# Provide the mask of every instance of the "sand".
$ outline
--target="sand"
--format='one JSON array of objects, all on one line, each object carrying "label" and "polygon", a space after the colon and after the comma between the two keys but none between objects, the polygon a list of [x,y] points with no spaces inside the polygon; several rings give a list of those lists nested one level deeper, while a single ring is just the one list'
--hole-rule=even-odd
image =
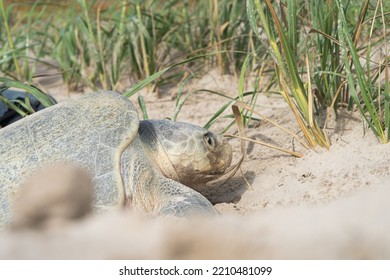
[{"label": "sand", "polygon": [[[247,136],[303,154],[301,159],[260,145],[248,144],[246,150],[246,158],[242,165],[243,174],[239,172],[225,183],[221,180],[203,188],[202,192],[222,214],[215,218],[191,219],[184,221],[135,215],[120,211],[98,215],[92,214],[83,219],[59,226],[41,230],[25,229],[6,229],[0,232],[0,258],[5,259],[59,259],[246,259],[390,259],[390,150],[388,144],[382,144],[363,123],[358,114],[341,109],[338,116],[333,115],[327,126],[327,131],[331,144],[330,150],[318,147],[312,150],[306,149],[289,135],[265,121],[254,121],[246,131]],[[214,95],[198,92],[191,95],[178,116],[178,120],[204,125],[214,112],[227,102],[225,98]],[[257,99],[256,110],[301,136],[293,115],[280,96],[263,94]],[[233,97],[237,94],[237,79],[232,76],[219,76],[216,71],[211,71],[187,86],[187,92],[202,89],[217,90]],[[159,97],[145,90],[140,93],[145,100],[150,118],[164,118],[173,116],[175,103],[172,97],[173,89],[167,93],[160,93]],[[68,98],[63,94],[63,86],[51,85],[49,89],[55,97],[61,100]],[[235,151],[234,159],[238,160],[240,156],[240,142],[236,139],[228,139]],[[218,132],[232,120],[223,118],[211,128]],[[250,188],[243,179],[243,175],[248,179]],[[228,133],[236,133],[234,126]],[[130,99],[136,103],[137,95]],[[230,108],[225,114],[231,114]]]}]

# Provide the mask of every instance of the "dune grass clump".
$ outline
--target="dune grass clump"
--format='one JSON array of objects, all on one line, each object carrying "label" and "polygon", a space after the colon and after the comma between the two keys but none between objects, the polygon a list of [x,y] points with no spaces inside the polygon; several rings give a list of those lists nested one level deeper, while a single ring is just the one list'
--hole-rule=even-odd
[{"label": "dune grass clump", "polygon": [[[149,0],[143,1],[113,0],[99,1],[72,0],[66,1],[44,1],[40,0],[32,2],[1,0],[1,34],[0,43],[2,47],[0,54],[2,61],[0,71],[6,76],[31,82],[38,62],[53,64],[63,76],[65,82],[72,86],[82,85],[92,88],[115,89],[120,88],[123,82],[132,83],[142,80],[167,67],[178,62],[195,56],[199,57],[203,54],[214,53],[214,56],[206,56],[197,61],[198,69],[204,66],[217,66],[224,73],[231,73],[237,70],[245,57],[245,51],[254,48],[249,35],[250,27],[246,19],[245,7],[240,0],[208,1],[157,1]],[[25,71],[30,71],[28,76]]]},{"label": "dune grass clump", "polygon": [[[221,74],[227,73],[239,76],[239,86],[236,98],[206,89],[202,91],[227,97],[227,101],[210,119],[204,126],[209,128],[235,101],[246,102],[253,108],[259,94],[276,92],[283,96],[292,111],[308,145],[329,147],[330,143],[327,134],[327,116],[333,111],[337,113],[340,108],[358,109],[368,126],[383,143],[389,142],[390,133],[389,58],[388,48],[390,4],[382,0],[361,2],[344,0],[293,0],[273,1],[247,0],[246,4],[240,0],[178,1],[128,0],[84,1],[12,1],[0,0],[0,72],[4,90],[11,80],[18,81],[21,89],[26,84],[35,85],[36,70],[43,65],[55,68],[69,87],[119,90],[129,97],[144,87],[153,84],[155,88],[166,83],[187,83],[197,72],[212,68],[218,68]],[[183,86],[179,86],[178,97],[172,119],[176,118],[189,95],[183,95]],[[254,111],[241,106],[243,123],[248,124],[253,117]],[[256,76],[253,90],[245,91],[248,77]],[[44,97],[33,90],[43,103],[47,102]]]},{"label": "dune grass clump", "polygon": [[[71,88],[78,89],[85,87],[92,89],[108,89],[124,91],[126,96],[132,95],[140,86],[153,84],[157,87],[171,80],[175,83],[192,73],[205,68],[218,67],[222,73],[236,73],[245,57],[246,51],[255,47],[249,34],[250,26],[246,19],[245,8],[240,0],[208,1],[144,1],[112,0],[100,1],[71,0],[67,1],[14,1],[0,0],[0,46],[0,75],[13,80],[34,85],[37,77],[46,75],[35,71],[44,65],[55,70]],[[174,65],[175,71],[166,72]],[[129,85],[138,84],[139,84],[128,90]]]},{"label": "dune grass clump", "polygon": [[[255,33],[260,41],[268,44],[268,51],[273,60],[280,93],[285,99],[293,112],[300,127],[308,143],[313,147],[318,144],[328,148],[330,144],[326,134],[326,112],[347,104],[356,106],[372,131],[385,143],[389,141],[389,125],[390,119],[388,105],[388,68],[389,60],[388,53],[379,58],[379,62],[372,59],[371,50],[374,44],[379,48],[387,49],[387,43],[388,30],[386,26],[386,19],[389,15],[385,10],[383,1],[377,1],[376,7],[370,7],[370,1],[366,0],[361,3],[337,0],[317,1],[312,0],[304,1],[289,0],[283,1],[278,5],[273,1],[247,0],[247,7],[248,18]],[[372,36],[375,32],[382,32],[380,36]],[[376,69],[371,69],[374,64]]]}]

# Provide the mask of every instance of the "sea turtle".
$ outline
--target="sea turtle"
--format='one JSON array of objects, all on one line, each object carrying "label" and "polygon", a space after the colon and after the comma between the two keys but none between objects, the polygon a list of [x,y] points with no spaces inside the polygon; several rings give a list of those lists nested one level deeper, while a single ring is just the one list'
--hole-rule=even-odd
[{"label": "sea turtle", "polygon": [[206,182],[221,176],[231,164],[232,150],[230,146],[222,137],[204,129],[190,124],[163,120],[139,121],[136,109],[130,101],[117,92],[101,91],[85,95],[79,98],[60,103],[31,115],[0,130],[0,224],[6,224],[11,220],[10,209],[19,185],[38,168],[59,162],[71,163],[87,170],[93,180],[94,188],[94,208],[102,210],[130,204],[132,208],[139,209],[148,213],[181,216],[202,213],[217,213],[211,203],[198,192],[188,187]]}]

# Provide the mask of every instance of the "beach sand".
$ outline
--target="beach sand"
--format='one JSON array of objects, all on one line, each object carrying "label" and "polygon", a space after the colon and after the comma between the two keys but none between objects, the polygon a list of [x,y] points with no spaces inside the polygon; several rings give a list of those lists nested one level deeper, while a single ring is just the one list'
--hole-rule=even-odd
[{"label": "beach sand", "polygon": [[[68,224],[39,230],[25,229],[6,229],[0,232],[0,258],[5,259],[208,259],[390,259],[390,150],[388,144],[382,144],[364,124],[358,114],[341,109],[336,117],[333,112],[326,129],[331,145],[329,149],[324,148],[306,149],[292,136],[264,121],[253,121],[246,131],[246,136],[304,154],[301,159],[257,144],[247,144],[246,157],[239,172],[225,183],[221,180],[205,187],[201,191],[215,206],[222,215],[214,218],[199,218],[180,221],[172,219],[135,215],[128,212],[120,211],[90,216]],[[219,96],[195,91],[188,99],[177,119],[203,126],[227,100]],[[274,121],[302,137],[292,112],[280,96],[262,94],[258,98],[255,109]],[[214,70],[187,85],[186,93],[201,89],[216,90],[232,97],[237,96],[238,80],[233,76],[221,76]],[[176,93],[173,88],[169,93],[160,93],[159,97],[146,90],[140,92],[146,102],[149,118],[156,119],[171,117],[174,113],[175,100],[171,97]],[[47,89],[60,101],[67,99],[63,86],[53,85]],[[239,139],[228,139],[234,150],[234,161],[241,157]],[[222,118],[211,129],[219,131],[230,123],[232,119]],[[234,125],[227,133],[236,133]],[[136,104],[137,95],[130,99]],[[232,114],[229,108],[225,114]],[[246,184],[243,174],[250,184]]]}]

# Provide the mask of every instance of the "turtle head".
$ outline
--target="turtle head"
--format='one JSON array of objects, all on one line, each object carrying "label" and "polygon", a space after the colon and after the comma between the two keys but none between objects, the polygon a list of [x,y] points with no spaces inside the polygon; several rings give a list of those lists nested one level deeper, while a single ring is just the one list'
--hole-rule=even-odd
[{"label": "turtle head", "polygon": [[232,148],[222,136],[213,133],[203,128],[191,124],[166,120],[149,120],[140,122],[139,133],[142,142],[148,153],[166,177],[176,180],[185,185],[193,187],[218,178],[225,173],[226,169],[230,166],[232,159]]}]

